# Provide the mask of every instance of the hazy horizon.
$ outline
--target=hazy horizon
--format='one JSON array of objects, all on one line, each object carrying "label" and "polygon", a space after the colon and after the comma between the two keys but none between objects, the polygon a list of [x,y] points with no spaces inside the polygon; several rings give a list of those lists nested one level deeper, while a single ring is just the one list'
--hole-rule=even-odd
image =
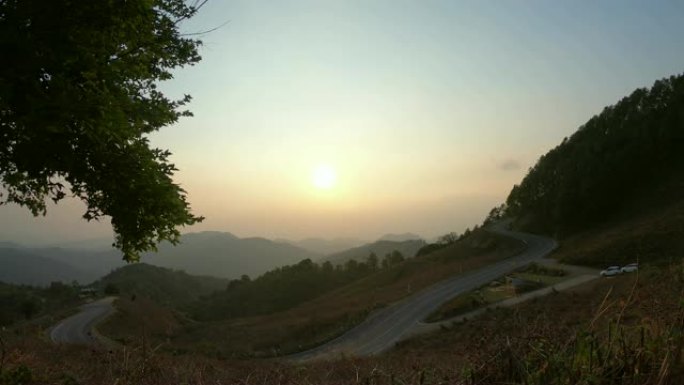
[{"label": "hazy horizon", "polygon": [[[594,115],[634,90],[684,70],[684,3],[621,1],[559,3],[555,2],[406,1],[284,2],[212,1],[183,29],[193,33],[229,23],[203,37],[202,63],[179,71],[163,88],[172,95],[192,94],[190,109],[195,115],[150,136],[153,145],[170,150],[179,171],[175,178],[186,190],[194,212],[207,218],[203,223],[181,231],[227,231],[241,237],[255,236],[292,239],[349,237],[372,240],[388,233],[411,232],[429,238],[451,231],[459,232],[481,222],[491,207],[500,204],[541,155],[561,142]],[[0,206],[0,240],[38,245],[111,236],[108,223],[88,223],[82,219],[83,205],[66,199],[57,206],[49,204],[47,218],[33,218],[27,210],[13,206]]]}]

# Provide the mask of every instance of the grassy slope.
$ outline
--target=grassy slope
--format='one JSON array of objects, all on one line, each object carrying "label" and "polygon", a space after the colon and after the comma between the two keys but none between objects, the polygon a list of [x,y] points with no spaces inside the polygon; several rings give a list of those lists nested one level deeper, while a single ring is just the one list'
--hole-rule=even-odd
[{"label": "grassy slope", "polygon": [[148,298],[143,296],[137,296],[134,301],[128,297],[122,297],[116,300],[115,306],[118,311],[97,327],[99,332],[107,336],[114,341],[126,345],[136,344],[144,339],[149,343],[154,345],[166,343],[171,336],[189,322],[180,314],[166,307],[161,306]]},{"label": "grassy slope", "polygon": [[[386,365],[412,357],[420,357],[419,366],[429,368],[434,374],[449,375],[454,365],[461,368],[459,375],[471,372],[465,377],[476,382],[492,383],[505,382],[527,382],[540,384],[561,382],[578,383],[593,378],[594,383],[606,383],[609,378],[624,377],[624,383],[648,383],[647,378],[657,377],[660,366],[666,359],[668,345],[661,339],[667,339],[682,315],[678,300],[684,284],[665,272],[647,269],[636,282],[636,275],[598,281],[575,291],[560,293],[523,304],[511,309],[500,309],[468,322],[434,334],[408,341],[382,359]],[[589,357],[587,344],[593,344],[593,357]],[[630,382],[638,369],[642,376]],[[640,360],[640,368],[635,368],[632,363]],[[682,364],[671,362],[671,369]],[[644,343],[639,342],[644,329]],[[663,298],[654,304],[653,298]]]},{"label": "grassy slope", "polygon": [[624,219],[568,237],[562,241],[560,247],[553,257],[565,263],[587,265],[597,267],[604,267],[610,265],[622,265],[636,261],[660,264],[666,264],[672,261],[681,259],[684,253],[684,201],[669,205],[657,207],[642,211],[629,220]]}]

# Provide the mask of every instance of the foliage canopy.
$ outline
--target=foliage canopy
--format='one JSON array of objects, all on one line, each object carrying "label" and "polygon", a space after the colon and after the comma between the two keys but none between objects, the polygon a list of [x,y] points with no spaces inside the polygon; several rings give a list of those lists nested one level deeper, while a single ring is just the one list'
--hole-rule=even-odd
[{"label": "foliage canopy", "polygon": [[137,260],[141,251],[154,250],[160,240],[179,241],[178,226],[193,224],[203,219],[192,214],[183,189],[171,180],[176,167],[169,162],[170,152],[151,147],[147,135],[192,113],[182,108],[191,98],[187,95],[179,100],[172,100],[157,89],[159,82],[172,78],[173,69],[197,63],[200,59],[197,50],[201,42],[180,34],[179,24],[194,15],[204,3],[197,0],[190,3],[180,0],[76,1],[64,0],[0,0],[0,50],[3,58],[0,65],[0,184],[5,190],[0,197],[1,204],[14,203],[28,208],[35,215],[45,215],[47,198],[57,202],[69,194],[82,200],[88,206],[83,218],[92,221],[109,215],[116,236],[114,245],[121,249],[127,262]]},{"label": "foliage canopy", "polygon": [[384,270],[389,270],[400,266],[406,260],[402,254],[396,250],[385,255],[382,260],[372,251],[364,260],[349,259],[343,264],[334,265],[329,260],[319,264],[307,258],[295,264],[276,268],[254,279],[244,275],[239,279],[231,280],[223,291],[218,291],[204,297],[189,307],[191,313],[199,320],[217,320],[267,314],[292,308],[302,303]]},{"label": "foliage canopy", "polygon": [[[613,106],[607,107],[598,115],[593,117],[569,138],[540,158],[519,185],[514,186],[503,209],[507,215],[514,217],[525,217],[526,226],[529,230],[565,234],[574,232],[586,226],[603,222],[620,212],[629,202],[649,194],[658,196],[651,200],[663,201],[669,199],[667,195],[676,194],[684,184],[684,154],[682,150],[684,143],[684,74],[656,81],[650,89],[638,89]],[[677,188],[661,188],[667,185]]]}]

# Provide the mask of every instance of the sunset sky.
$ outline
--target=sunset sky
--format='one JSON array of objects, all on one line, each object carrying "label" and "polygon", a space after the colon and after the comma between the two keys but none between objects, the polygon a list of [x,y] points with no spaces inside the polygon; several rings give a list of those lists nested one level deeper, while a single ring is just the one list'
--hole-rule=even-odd
[{"label": "sunset sky", "polygon": [[[203,36],[202,63],[182,70],[163,88],[171,95],[191,94],[194,116],[151,136],[154,145],[172,150],[179,171],[175,178],[187,191],[194,212],[206,217],[206,222],[183,231],[220,230],[243,236],[263,236],[273,238],[336,237],[375,238],[385,233],[410,231],[429,237],[480,223],[490,208],[500,203],[538,158],[598,112],[638,87],[650,86],[656,79],[684,71],[684,1],[662,1],[372,1],[255,1],[211,0],[183,30],[197,32],[224,26]],[[0,207],[0,240],[39,244],[111,235],[108,223],[89,224],[80,218],[84,208],[79,202],[66,201],[50,208],[47,217],[34,219],[26,210],[9,206]]]}]

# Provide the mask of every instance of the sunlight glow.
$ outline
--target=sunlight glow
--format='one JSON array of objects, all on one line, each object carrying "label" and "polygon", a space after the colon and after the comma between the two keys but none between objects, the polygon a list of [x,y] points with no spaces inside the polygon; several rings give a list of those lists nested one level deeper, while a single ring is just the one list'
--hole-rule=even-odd
[{"label": "sunlight glow", "polygon": [[333,167],[327,164],[320,164],[313,170],[312,175],[312,183],[316,188],[321,189],[328,190],[334,187],[336,183],[337,179],[337,175]]}]

